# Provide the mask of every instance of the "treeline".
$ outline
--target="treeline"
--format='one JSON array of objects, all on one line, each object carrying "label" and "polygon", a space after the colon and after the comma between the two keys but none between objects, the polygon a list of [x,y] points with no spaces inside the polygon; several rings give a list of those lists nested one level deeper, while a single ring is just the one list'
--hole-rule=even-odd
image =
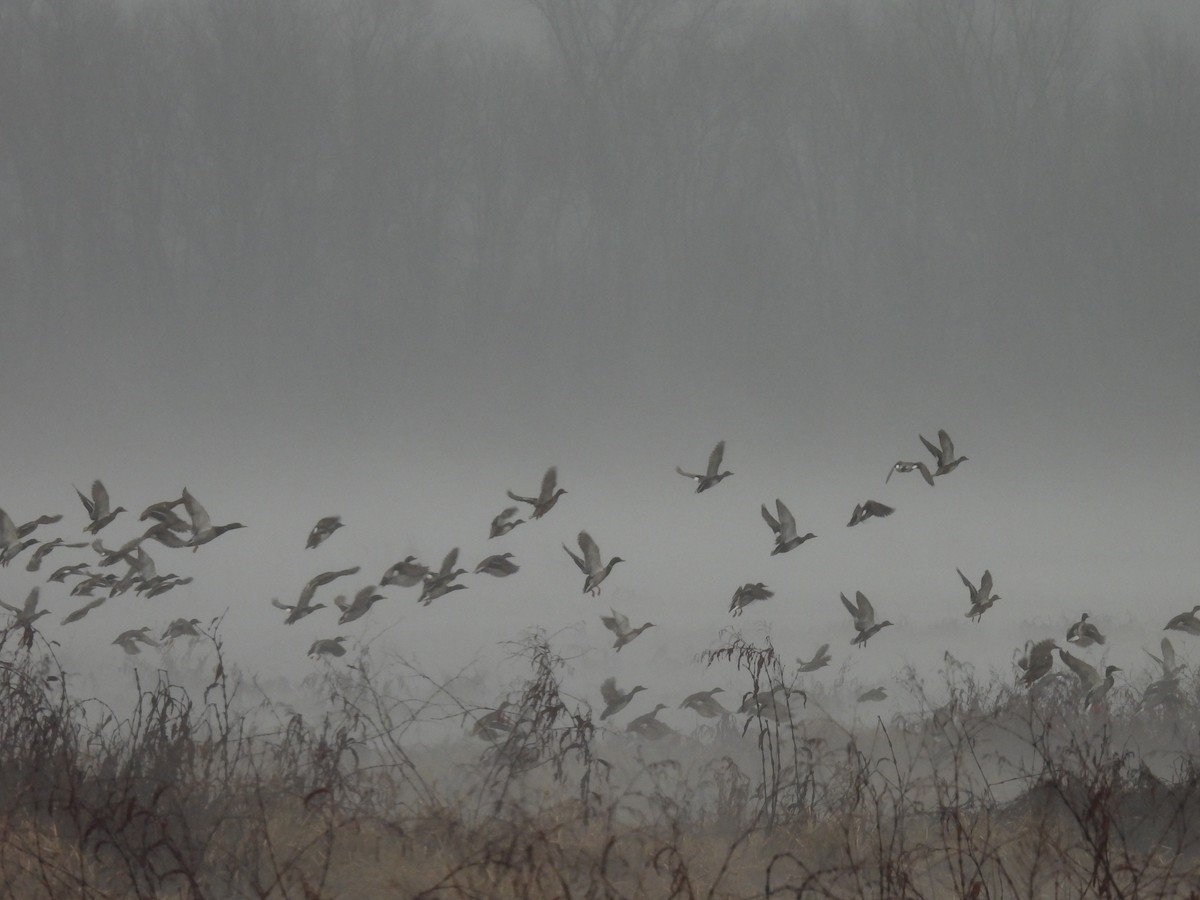
[{"label": "treeline", "polygon": [[771,305],[811,297],[814,316],[834,316],[839,298],[884,293],[915,298],[988,288],[1016,294],[1049,284],[1080,296],[1137,285],[1184,292],[1200,272],[1200,53],[1194,41],[1162,22],[1110,23],[1094,0],[894,0],[865,4],[841,0],[776,4],[726,0],[512,0],[529,37],[490,38],[433,0],[8,0],[0,8],[0,290],[10,296],[54,298],[116,294],[158,300],[197,292],[286,297],[357,296],[416,315],[452,298],[486,314],[638,290],[682,310],[699,295]]}]

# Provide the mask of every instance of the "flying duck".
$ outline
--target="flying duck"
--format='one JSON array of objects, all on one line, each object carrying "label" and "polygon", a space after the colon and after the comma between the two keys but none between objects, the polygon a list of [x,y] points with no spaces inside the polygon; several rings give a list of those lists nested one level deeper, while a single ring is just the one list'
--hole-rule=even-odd
[{"label": "flying duck", "polygon": [[692,480],[696,483],[696,493],[700,493],[714,486],[733,473],[729,471],[719,472],[725,448],[725,442],[723,440],[718,442],[710,454],[706,471],[703,475],[687,472],[677,465],[676,472],[681,475]]}]

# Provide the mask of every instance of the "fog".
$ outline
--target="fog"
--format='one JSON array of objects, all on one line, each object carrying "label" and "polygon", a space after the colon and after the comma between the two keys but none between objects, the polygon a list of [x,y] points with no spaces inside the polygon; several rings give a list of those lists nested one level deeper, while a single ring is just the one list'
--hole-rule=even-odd
[{"label": "fog", "polygon": [[[792,658],[828,641],[853,678],[886,682],[908,663],[931,669],[946,651],[1004,671],[1025,640],[1058,635],[1085,610],[1111,635],[1103,658],[1136,673],[1169,617],[1195,604],[1200,420],[1200,13],[1193,3],[1139,4],[1138,11],[1082,0],[736,3],[723,0],[509,0],[505,3],[245,0],[12,0],[0,8],[0,356],[4,509],[19,523],[45,512],[67,515],[51,532],[75,540],[86,519],[73,491],[100,477],[126,513],[100,535],[109,547],[140,534],[139,510],[188,486],[217,521],[247,524],[192,553],[153,548],[159,567],[196,580],[155,600],[121,596],[72,627],[56,624],[78,601],[15,563],[0,579],[0,599],[14,603],[42,582],[45,628],[72,671],[156,665],[153,653],[129,662],[109,641],[124,629],[222,613],[229,656],[244,671],[299,678],[328,664],[304,657],[312,639],[337,634],[440,675],[505,654],[499,643],[540,625],[579,657],[577,690],[595,704],[601,676],[695,690],[723,680],[692,660],[733,623]],[[409,553],[432,565],[456,545],[468,569],[490,552],[513,551],[522,570],[419,607],[415,591],[392,588],[367,617],[340,630],[327,610],[285,629],[270,597],[291,601],[317,571],[361,564],[354,590]],[[488,524],[515,493],[533,495],[550,464],[568,493],[548,516],[488,542]],[[914,472],[883,480],[895,460],[930,460],[919,440],[942,427],[970,459],[929,489]],[[625,560],[590,599],[566,553],[581,528]],[[758,508],[779,496],[817,539],[777,558]],[[860,653],[838,595],[859,589],[894,623]],[[597,617],[611,606],[656,626],[616,656]],[[700,496],[672,468],[699,469],[722,438],[732,477]],[[956,567],[974,579],[990,568],[1002,600],[975,626]],[[766,581],[776,596],[731,620],[729,598],[745,581]],[[897,507],[894,516],[846,528],[854,505],[870,497]],[[315,551],[302,549],[312,523],[336,513],[347,525]]]}]

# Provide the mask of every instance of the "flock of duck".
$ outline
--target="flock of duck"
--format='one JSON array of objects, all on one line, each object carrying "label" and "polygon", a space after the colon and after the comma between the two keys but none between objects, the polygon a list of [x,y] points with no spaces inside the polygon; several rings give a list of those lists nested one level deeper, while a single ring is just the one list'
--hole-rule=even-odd
[{"label": "flock of duck", "polygon": [[[7,566],[32,547],[25,569],[37,573],[53,551],[91,549],[93,560],[61,565],[46,580],[65,584],[74,579],[69,595],[87,600],[61,620],[62,627],[77,622],[105,602],[128,591],[148,597],[161,595],[193,579],[161,573],[145,547],[154,544],[170,550],[196,550],[229,531],[245,527],[238,522],[214,526],[207,511],[185,487],[178,497],[150,504],[138,518],[148,524],[142,533],[112,550],[97,536],[126,509],[112,506],[104,485],[96,479],[89,495],[75,489],[88,517],[81,530],[93,540],[70,542],[60,536],[44,540],[34,534],[63,520],[63,515],[43,515],[19,525],[0,508],[0,566]],[[434,570],[411,555],[389,567],[378,581],[330,601],[339,612],[338,625],[346,625],[368,614],[386,587],[419,588],[418,602],[425,605],[467,586],[459,580],[468,570],[458,567],[459,548],[453,548]],[[1019,662],[1021,683],[1032,688],[1053,671],[1055,654],[1079,680],[1085,708],[1099,709],[1120,668],[1109,664],[1103,673],[1050,639],[1027,643]],[[769,691],[747,693],[735,711],[715,699],[721,688],[690,694],[680,705],[707,719],[742,713],[781,720],[790,717],[789,687],[780,685]],[[518,518],[521,506],[507,506],[490,522],[489,539],[502,537],[525,523],[544,518],[567,492],[557,485],[557,467],[547,469],[536,497],[507,492],[508,499],[528,507],[527,518]],[[957,455],[948,432],[939,430],[937,445],[919,435],[933,461],[898,461],[889,468],[885,483],[895,474],[917,472],[930,487],[968,459]],[[584,530],[576,538],[579,554],[563,543],[563,549],[583,576],[582,592],[596,596],[622,558],[614,555],[605,562],[594,539]],[[283,623],[289,626],[328,606],[314,600],[320,588],[360,573],[360,566],[318,573],[306,583],[293,604],[271,598],[271,605],[287,613]],[[111,642],[131,655],[178,639],[200,637],[199,620],[178,618],[156,638],[148,626],[122,632]],[[1168,637],[1161,639],[1162,656],[1154,656],[1163,674],[1143,691],[1142,704],[1151,708],[1178,702],[1181,666]],[[792,552],[817,535],[800,533],[794,516],[782,499],[775,499],[773,511],[763,504],[760,512],[774,539],[771,555]],[[849,643],[862,648],[892,622],[878,619],[871,601],[859,590],[853,600],[840,595],[855,632]],[[39,607],[39,587],[33,588],[20,608],[0,600],[0,607],[12,613],[11,629],[21,629],[20,648],[32,646],[36,622],[50,611]],[[978,622],[997,600],[990,571],[984,571],[977,586],[960,570],[956,571],[970,595],[966,616]],[[675,470],[695,484],[695,493],[708,492],[734,473],[722,469],[725,447],[723,440],[713,448],[704,473]],[[624,710],[645,687],[639,684],[623,692],[611,676],[600,685],[603,721]],[[655,623],[633,627],[627,617],[613,609],[600,620],[615,637],[613,648],[618,652]],[[1105,637],[1086,613],[1068,630],[1064,640],[1078,649],[1105,643]],[[511,552],[488,555],[474,567],[472,574],[503,578],[520,571]],[[774,596],[763,582],[743,584],[735,590],[728,610],[737,617],[752,603]],[[627,731],[655,740],[674,732],[656,717],[665,704],[628,722]],[[474,734],[493,739],[511,728],[506,703],[475,721]],[[315,550],[344,526],[339,516],[325,516],[310,529],[304,547]],[[893,514],[894,508],[869,498],[855,506],[847,527]],[[1199,605],[1170,619],[1165,629],[1200,635]],[[345,635],[314,640],[308,652],[314,657],[345,655]],[[828,642],[808,660],[797,659],[796,673],[810,673],[831,664]],[[880,687],[860,695],[859,701],[884,699],[886,692]],[[124,572],[103,571],[123,562]]]}]

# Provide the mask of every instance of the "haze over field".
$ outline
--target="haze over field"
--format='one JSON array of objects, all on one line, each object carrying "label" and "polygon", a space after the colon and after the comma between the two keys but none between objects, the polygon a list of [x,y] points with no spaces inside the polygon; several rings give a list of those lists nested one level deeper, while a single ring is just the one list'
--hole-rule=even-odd
[{"label": "haze over field", "polygon": [[[157,599],[117,598],[75,627],[57,624],[78,603],[56,584],[43,587],[44,625],[71,670],[126,662],[110,641],[123,629],[221,613],[231,658],[245,669],[297,677],[325,665],[304,658],[312,639],[340,633],[447,672],[537,624],[582,653],[578,690],[593,701],[602,673],[696,690],[713,680],[691,658],[717,640],[736,586],[761,579],[776,592],[739,621],[794,659],[828,640],[854,679],[887,680],[907,661],[929,667],[945,651],[1003,669],[1026,638],[1056,636],[1086,610],[1110,633],[1107,658],[1134,674],[1168,618],[1198,602],[1194,514],[1200,503],[1200,9],[1189,3],[1123,6],[1072,0],[749,3],[671,0],[516,0],[503,7],[444,2],[201,0],[141,3],[16,0],[0,8],[0,328],[2,507],[18,521],[61,511],[70,540],[86,520],[72,489],[100,477],[127,513],[101,535],[110,546],[134,536],[137,511],[188,486],[217,521],[248,524],[191,554],[152,548],[160,567],[197,580]],[[470,568],[487,554],[511,549],[522,570],[419,608],[415,591],[391,588],[368,616],[340,630],[327,609],[288,629],[268,599],[291,600],[316,571],[362,564],[358,587],[410,553],[433,565],[454,545]],[[545,519],[488,542],[506,488],[532,495],[550,464],[569,493]],[[915,473],[883,479],[896,460],[930,459],[917,437],[947,429],[970,460],[929,489]],[[562,549],[583,528],[625,562],[592,600]],[[817,539],[776,559],[758,506],[779,496]],[[859,654],[837,594],[858,589],[895,623]],[[656,626],[615,657],[597,617],[611,606]],[[698,469],[721,438],[733,477],[700,496],[672,468]],[[975,578],[990,568],[1002,600],[975,626],[955,567]],[[14,563],[0,580],[0,598],[14,604],[40,579]],[[845,528],[855,504],[871,496],[898,508],[892,517]],[[303,550],[309,527],[330,513],[347,524],[318,550]]]}]

